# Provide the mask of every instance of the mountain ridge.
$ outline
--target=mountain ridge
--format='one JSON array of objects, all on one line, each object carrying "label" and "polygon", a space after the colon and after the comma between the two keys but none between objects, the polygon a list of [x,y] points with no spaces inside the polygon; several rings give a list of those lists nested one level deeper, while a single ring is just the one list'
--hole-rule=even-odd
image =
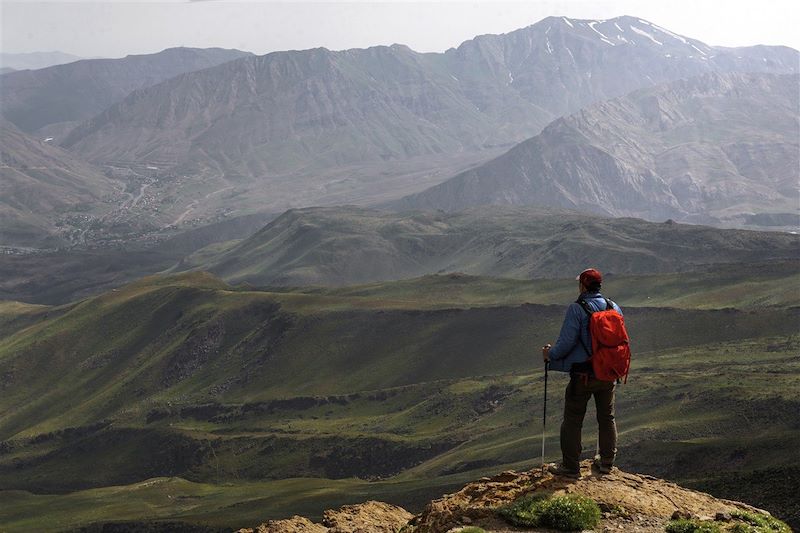
[{"label": "mountain ridge", "polygon": [[[796,51],[784,48],[761,48],[757,51],[721,50],[663,31],[629,16],[598,23],[575,21],[570,28],[562,19],[546,20],[508,34],[477,37],[443,53],[420,54],[402,45],[333,51],[321,48],[253,56],[175,78],[139,91],[80,125],[62,143],[94,163],[136,162],[196,176],[191,185],[211,193],[224,189],[237,198],[234,209],[252,209],[257,204],[272,210],[331,202],[329,192],[344,186],[335,203],[360,203],[386,187],[396,170],[386,171],[388,165],[406,161],[426,176],[442,167],[431,159],[448,155],[464,167],[492,150],[517,143],[539,132],[549,121],[597,100],[619,96],[640,88],[708,72],[750,70],[774,72],[797,72]],[[226,201],[214,195],[195,211],[220,209]],[[345,171],[335,184],[326,179],[339,169]],[[218,87],[219,78],[231,80],[225,87]],[[653,35],[655,40],[644,37],[633,30]]]},{"label": "mountain ridge", "polygon": [[0,80],[3,96],[0,106],[0,113],[28,134],[38,131],[44,135],[60,137],[55,142],[60,142],[63,134],[79,122],[89,118],[128,95],[133,90],[158,83],[186,71],[200,69],[248,54],[240,51],[217,48],[203,49],[179,47],[169,48],[154,54],[135,54],[117,59],[80,59],[74,62],[34,70],[16,71],[3,75]]},{"label": "mountain ridge", "polygon": [[34,70],[81,60],[85,58],[71,54],[58,51],[43,52],[16,53],[12,53],[4,52],[0,53],[0,68],[9,68],[13,70]]},{"label": "mountain ridge", "polygon": [[744,74],[719,74],[715,73],[638,91],[594,105],[550,123],[541,134],[521,143],[497,158],[431,188],[388,205],[398,208],[440,208],[451,210],[483,204],[548,205],[582,209],[614,216],[642,216],[650,220],[671,217],[692,221],[720,223],[720,219],[773,210],[792,213],[796,206],[799,139],[798,75]]},{"label": "mountain ridge", "polygon": [[554,209],[496,206],[489,212],[476,208],[454,213],[423,211],[396,213],[353,207],[296,209],[288,211],[245,240],[214,254],[200,256],[196,264],[191,256],[178,265],[175,270],[209,270],[229,281],[281,285],[341,285],[413,277],[443,272],[452,272],[522,278],[545,278],[563,275],[564,269],[580,271],[588,259],[604,271],[620,273],[669,272],[689,270],[707,262],[750,261],[768,256],[796,257],[799,236],[787,234],[733,230],[669,223],[655,223],[634,219],[613,219]]}]

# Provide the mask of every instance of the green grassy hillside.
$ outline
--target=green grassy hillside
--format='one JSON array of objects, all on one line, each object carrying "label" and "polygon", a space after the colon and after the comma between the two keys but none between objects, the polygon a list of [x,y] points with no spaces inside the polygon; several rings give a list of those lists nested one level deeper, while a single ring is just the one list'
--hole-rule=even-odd
[{"label": "green grassy hillside", "polygon": [[[537,347],[556,338],[566,303],[574,298],[574,280],[526,282],[450,275],[351,288],[260,291],[227,285],[208,274],[194,273],[150,278],[88,300],[56,308],[7,303],[0,306],[0,496],[0,529],[14,531],[30,528],[52,531],[97,521],[167,519],[232,528],[299,512],[313,516],[333,505],[376,497],[414,508],[426,500],[475,477],[508,467],[525,468],[537,465],[543,374]],[[757,500],[761,493],[791,501],[772,479],[758,477],[761,471],[790,475],[792,444],[798,437],[800,346],[796,265],[774,264],[665,276],[609,277],[607,294],[622,304],[634,343],[634,369],[618,400],[621,440],[620,465],[704,487],[747,476],[747,481],[724,495],[762,505],[791,520],[798,509]],[[564,375],[552,375],[547,455],[556,459]],[[588,421],[585,443],[591,449],[593,423]]]},{"label": "green grassy hillside", "polygon": [[524,207],[493,206],[491,210],[476,208],[456,213],[422,212],[391,213],[353,207],[295,209],[286,212],[258,232],[232,246],[201,251],[183,260],[176,270],[208,270],[233,283],[245,282],[257,285],[319,285],[336,286],[412,278],[437,273],[463,272],[467,274],[524,279],[562,278],[566,272],[579,272],[590,262],[604,272],[625,275],[696,271],[722,264],[800,260],[800,237],[788,233],[729,230],[674,223],[654,223],[632,218],[608,219],[573,211]]}]

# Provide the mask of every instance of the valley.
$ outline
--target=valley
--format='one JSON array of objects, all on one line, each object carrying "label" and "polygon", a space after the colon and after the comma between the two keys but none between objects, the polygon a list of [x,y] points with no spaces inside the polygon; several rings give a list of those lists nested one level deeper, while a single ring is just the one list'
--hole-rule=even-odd
[{"label": "valley", "polygon": [[[552,17],[503,35],[481,35],[443,53],[418,53],[403,45],[333,51],[323,48],[254,55],[236,50],[179,48],[119,59],[94,59],[0,75],[0,113],[26,140],[27,149],[2,154],[0,173],[9,184],[2,195],[4,224],[1,245],[12,248],[107,247],[158,242],[181,231],[238,217],[312,206],[354,205],[404,210],[426,208],[453,210],[484,204],[527,205],[582,209],[589,213],[759,229],[796,230],[797,51],[786,47],[716,48],[631,16],[599,21]],[[66,183],[22,169],[75,167],[77,158],[83,167]],[[27,210],[32,194],[59,199],[58,211]],[[31,147],[50,151],[48,165],[30,153]],[[687,121],[700,106],[707,108],[694,125]],[[98,198],[86,198],[86,186],[95,190]],[[12,143],[4,125],[3,145]]]},{"label": "valley", "polygon": [[[3,54],[0,76],[0,532],[144,533],[233,531],[300,514],[319,521],[327,509],[379,499],[417,513],[445,492],[495,490],[517,495],[535,479],[547,490],[553,477],[529,474],[544,460],[557,462],[567,374],[544,371],[541,346],[558,338],[567,305],[577,298],[575,275],[591,266],[603,271],[603,293],[623,307],[634,357],[630,377],[616,389],[620,471],[567,488],[596,492],[621,482],[630,501],[653,489],[666,501],[649,519],[604,500],[602,530],[662,531],[673,510],[746,508],[712,503],[671,483],[760,507],[800,530],[800,468],[796,463],[800,419],[800,51],[783,45],[716,46],[633,16],[590,19],[551,15],[525,27],[511,26],[423,53],[384,37],[360,37],[356,19],[325,18],[325,32],[290,22],[293,2],[180,2],[143,4],[93,37],[82,29],[132,7],[114,1],[72,27],[68,17],[99,5],[70,4],[60,19],[8,28],[92,38],[92,49],[123,47],[126,24],[137,22],[135,53],[111,60],[58,52]],[[591,406],[583,429],[584,460],[595,454],[596,425]],[[330,30],[353,38],[335,50],[322,35]],[[725,531],[757,533],[729,516]],[[669,500],[676,493],[706,502],[693,507]],[[308,4],[299,19],[312,21],[324,8]],[[256,29],[259,55],[242,50]],[[198,40],[181,32],[204,19]],[[27,4],[3,12],[25,20]],[[442,36],[460,19],[437,21]],[[235,23],[235,38],[222,39],[224,25]],[[36,6],[43,20],[59,6]],[[169,39],[155,38],[166,20]],[[705,18],[708,27],[731,22]]]},{"label": "valley", "polygon": [[[0,485],[15,504],[0,512],[0,524],[11,530],[23,525],[12,516],[35,516],[41,528],[56,517],[76,525],[101,520],[141,519],[141,504],[154,500],[149,517],[231,528],[299,512],[314,517],[325,507],[377,497],[413,509],[432,496],[489,472],[537,465],[542,379],[535,348],[556,336],[571,284],[564,281],[519,281],[449,275],[354,288],[268,292],[233,287],[200,273],[147,279],[83,302],[58,307],[5,305],[0,311],[2,379]],[[607,293],[623,303],[636,352],[635,370],[617,399],[621,436],[620,466],[701,487],[716,486],[727,497],[745,499],[794,521],[790,495],[762,472],[793,476],[786,458],[799,427],[796,414],[798,294],[779,290],[797,284],[796,265],[740,267],[685,275],[620,277],[609,281]],[[553,374],[548,427],[557,429],[564,378]],[[109,501],[113,515],[86,514],[79,501]],[[548,455],[557,453],[557,433],[548,431]],[[719,484],[751,474],[747,485]],[[586,442],[592,442],[593,423],[587,422]],[[685,292],[692,286],[707,287],[710,292]],[[759,270],[760,285],[748,283]],[[712,293],[724,298],[712,305]]]}]

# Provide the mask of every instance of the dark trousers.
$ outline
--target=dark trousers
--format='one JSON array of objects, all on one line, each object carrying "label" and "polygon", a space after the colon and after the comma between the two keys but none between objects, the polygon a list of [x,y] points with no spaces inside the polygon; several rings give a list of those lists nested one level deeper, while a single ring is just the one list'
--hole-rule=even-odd
[{"label": "dark trousers", "polygon": [[581,432],[588,402],[591,396],[594,396],[599,430],[599,450],[602,463],[610,466],[615,462],[617,435],[614,412],[615,383],[598,380],[590,377],[586,380],[581,376],[572,376],[566,390],[564,417],[560,432],[560,438],[564,467],[573,470],[578,470],[581,452]]}]

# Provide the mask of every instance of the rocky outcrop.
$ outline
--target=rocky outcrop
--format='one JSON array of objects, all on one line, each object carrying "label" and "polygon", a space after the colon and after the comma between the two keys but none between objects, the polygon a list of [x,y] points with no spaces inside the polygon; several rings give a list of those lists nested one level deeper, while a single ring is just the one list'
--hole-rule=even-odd
[{"label": "rocky outcrop", "polygon": [[314,523],[304,517],[294,516],[288,519],[276,520],[272,520],[260,525],[256,529],[249,528],[241,529],[236,533],[326,533],[329,529],[321,525]]},{"label": "rocky outcrop", "polygon": [[668,521],[677,518],[729,522],[738,511],[770,516],[767,512],[743,503],[720,499],[651,476],[628,473],[614,468],[610,474],[602,475],[592,469],[590,461],[582,463],[582,477],[578,480],[557,477],[537,469],[525,472],[507,471],[495,476],[482,478],[465,486],[459,491],[430,502],[419,515],[414,516],[402,508],[385,503],[373,501],[326,511],[322,526],[300,517],[268,522],[255,529],[242,529],[239,533],[294,533],[298,532],[325,533],[394,533],[402,530],[415,533],[438,533],[455,532],[466,526],[478,526],[490,533],[503,533],[510,530],[510,526],[498,517],[497,510],[522,497],[540,494],[548,496],[575,494],[590,498],[598,504],[602,512],[601,531],[663,532]]},{"label": "rocky outcrop", "polygon": [[242,529],[237,533],[395,533],[408,523],[414,516],[403,508],[382,502],[374,501],[369,501],[356,505],[347,505],[335,510],[324,511],[323,524],[314,523],[305,518],[297,516],[282,520],[272,520],[260,525],[254,529]]},{"label": "rocky outcrop", "polygon": [[419,516],[414,519],[415,533],[436,533],[445,532],[463,525],[478,525],[488,530],[508,528],[497,518],[496,509],[526,495],[541,494],[576,494],[592,498],[604,512],[604,527],[617,530],[662,531],[666,522],[673,517],[694,517],[712,520],[719,514],[723,516],[739,511],[767,513],[743,503],[717,499],[707,494],[683,488],[672,483],[650,476],[627,473],[615,468],[610,474],[601,475],[592,470],[588,461],[582,465],[582,479],[575,481],[534,470],[526,472],[509,471],[468,484],[459,491],[430,502]]},{"label": "rocky outcrop", "polygon": [[358,505],[348,505],[336,510],[328,510],[324,512],[323,524],[328,527],[328,533],[358,533],[362,532],[379,533],[394,533],[409,522],[414,517],[411,513],[400,507],[377,501],[369,501]]}]

